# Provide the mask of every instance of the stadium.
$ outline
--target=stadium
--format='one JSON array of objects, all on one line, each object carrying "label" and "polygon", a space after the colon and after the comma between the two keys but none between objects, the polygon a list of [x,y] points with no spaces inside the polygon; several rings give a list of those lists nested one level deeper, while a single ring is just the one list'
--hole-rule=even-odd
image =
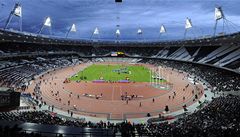
[{"label": "stadium", "polygon": [[[100,2],[95,0],[91,1],[80,0],[72,1],[65,0],[61,1],[56,0],[36,2],[31,3],[24,0],[11,2],[1,1],[0,41],[0,136],[7,137],[83,137],[87,136],[112,137],[118,136],[129,137],[145,137],[149,136],[164,137],[174,136],[187,137],[211,137],[240,136],[240,49],[239,12],[234,11],[234,4],[224,1],[198,2],[192,7],[184,2],[147,1],[137,2],[133,0],[112,0]],[[208,15],[212,16],[212,22],[208,22]],[[179,13],[176,13],[175,6],[179,6]],[[184,12],[189,8],[192,12]],[[179,23],[177,19],[185,19]],[[197,6],[202,6],[200,12]],[[162,18],[159,22],[158,16]],[[222,7],[218,4],[226,5]],[[81,11],[81,15],[76,13]],[[153,28],[157,30],[152,32]]]}]

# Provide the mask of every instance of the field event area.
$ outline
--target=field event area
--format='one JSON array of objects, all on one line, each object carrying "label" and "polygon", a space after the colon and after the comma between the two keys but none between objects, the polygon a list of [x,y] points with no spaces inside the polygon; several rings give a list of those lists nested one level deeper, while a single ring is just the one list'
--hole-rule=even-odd
[{"label": "field event area", "polygon": [[158,79],[158,81],[162,82],[166,82],[158,76],[158,74],[154,73],[148,68],[144,66],[138,65],[122,65],[124,64],[118,65],[106,65],[94,64],[90,66],[79,72],[70,78],[70,80],[74,81],[78,81],[82,80],[87,81],[101,80],[108,81],[118,81],[125,80],[137,82],[149,82],[155,80],[153,79]]}]

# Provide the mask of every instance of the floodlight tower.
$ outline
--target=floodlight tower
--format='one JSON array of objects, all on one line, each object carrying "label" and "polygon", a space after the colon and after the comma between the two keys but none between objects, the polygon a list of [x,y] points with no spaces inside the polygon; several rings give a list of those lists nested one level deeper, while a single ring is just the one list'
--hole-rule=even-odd
[{"label": "floodlight tower", "polygon": [[116,42],[120,42],[120,38],[121,34],[120,29],[120,25],[116,25],[117,28],[115,33],[116,35]]},{"label": "floodlight tower", "polygon": [[45,27],[49,28],[50,34],[51,35],[52,34],[51,27],[52,26],[51,19],[50,17],[46,17],[44,23],[43,22],[42,26],[39,31],[38,34],[42,34],[41,33],[44,28]]},{"label": "floodlight tower", "polygon": [[225,20],[226,19],[223,12],[222,8],[219,6],[217,7],[215,7],[215,19],[214,32],[213,36],[215,36],[218,22],[219,21],[222,19]]},{"label": "floodlight tower", "polygon": [[166,33],[167,32],[166,27],[162,24],[160,28],[159,35],[159,40],[161,38],[162,34]]},{"label": "floodlight tower", "polygon": [[120,42],[120,38],[121,34],[120,29],[120,21],[119,8],[122,3],[122,0],[115,0],[117,10],[116,21],[117,25],[116,23],[116,32],[115,33],[116,37],[116,41],[117,43]]},{"label": "floodlight tower", "polygon": [[190,18],[186,18],[185,25],[184,40],[186,37],[187,33],[189,29],[193,27],[192,24],[191,19]]},{"label": "floodlight tower", "polygon": [[64,38],[68,38],[69,33],[72,32],[76,32],[77,31],[76,26],[75,24],[71,24],[73,25],[71,26],[66,34],[66,37]]},{"label": "floodlight tower", "polygon": [[22,31],[22,7],[20,3],[16,3],[13,9],[10,13],[6,23],[4,29],[7,29],[9,24],[10,24],[11,20],[12,20],[13,16],[15,16],[19,18],[19,30]]},{"label": "floodlight tower", "polygon": [[141,27],[140,26],[137,30],[137,36],[139,41],[143,40],[143,31]]},{"label": "floodlight tower", "polygon": [[95,35],[98,41],[100,33],[100,32],[98,27],[96,27],[93,32],[90,39],[96,38],[95,37]]}]

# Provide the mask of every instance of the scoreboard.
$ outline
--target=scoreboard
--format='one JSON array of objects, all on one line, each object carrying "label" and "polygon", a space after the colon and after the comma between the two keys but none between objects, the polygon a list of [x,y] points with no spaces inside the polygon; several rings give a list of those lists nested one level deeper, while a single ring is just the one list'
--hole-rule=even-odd
[{"label": "scoreboard", "polygon": [[17,107],[20,105],[20,93],[18,92],[16,92],[8,88],[4,88],[0,87],[0,109],[2,109]]},{"label": "scoreboard", "polygon": [[121,57],[125,56],[125,53],[123,52],[112,52],[111,55],[113,57]]}]

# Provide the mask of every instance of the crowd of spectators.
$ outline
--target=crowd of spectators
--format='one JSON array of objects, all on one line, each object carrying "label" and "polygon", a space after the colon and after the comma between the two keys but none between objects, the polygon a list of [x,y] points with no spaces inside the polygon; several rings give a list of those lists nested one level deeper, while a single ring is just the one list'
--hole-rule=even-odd
[{"label": "crowd of spectators", "polygon": [[0,86],[10,87],[19,88],[23,88],[27,86],[29,81],[34,78],[34,76],[38,75],[49,70],[67,66],[74,65],[80,63],[79,59],[74,59],[76,60],[64,58],[47,58],[49,59],[41,58],[36,58],[35,60],[27,61],[25,60],[19,63],[12,67],[8,67],[0,69]]},{"label": "crowd of spectators", "polygon": [[118,125],[108,122],[98,121],[100,122],[94,123],[90,121],[85,121],[85,119],[79,119],[69,118],[61,116],[59,116],[55,113],[48,111],[26,111],[22,112],[18,111],[20,112],[0,112],[0,121],[4,121],[25,122],[41,124],[53,125],[55,126],[56,125],[72,127],[86,128],[110,129],[115,131],[115,132],[124,124],[118,124]]},{"label": "crowd of spectators", "polygon": [[112,52],[122,52],[129,56],[144,57],[150,57],[155,55],[159,52],[162,47],[149,48],[150,47],[138,47],[136,50],[136,47],[97,47],[92,49],[92,54],[98,55],[98,56],[102,55],[106,55]]},{"label": "crowd of spectators", "polygon": [[112,129],[115,133],[120,131],[122,136],[136,136],[135,129],[139,136],[160,136],[167,137],[171,136],[186,137],[222,137],[229,136],[240,137],[240,96],[227,95],[229,96],[223,96],[216,98],[208,105],[192,114],[179,119],[172,123],[165,122],[161,123],[151,123],[137,124],[126,122],[115,124],[108,122],[103,122],[101,121],[97,123],[88,122],[84,120],[80,120],[72,119],[72,120],[59,117],[49,112],[42,111],[20,112],[4,112],[0,113],[0,120],[17,121],[37,123],[43,124],[58,125],[77,127],[86,128],[105,128]]},{"label": "crowd of spectators", "polygon": [[[29,133],[22,131],[21,132],[21,128],[18,128],[17,125],[11,128],[7,126],[5,127],[1,127],[0,125],[0,136],[3,137],[47,137],[45,136],[44,136],[38,133],[32,133],[34,132]],[[62,135],[57,136],[60,137],[62,137]]]},{"label": "crowd of spectators", "polygon": [[88,122],[83,119],[76,120],[75,118],[74,120],[58,117],[55,113],[44,111],[26,111],[24,112],[4,112],[0,113],[0,120],[16,121],[27,122],[43,124],[54,125],[70,126],[75,127],[79,127],[98,128],[109,128],[114,126],[109,122],[107,123],[102,122],[96,123]]},{"label": "crowd of spectators", "polygon": [[107,56],[111,54],[109,53],[116,52],[122,52],[126,54],[131,56],[150,57],[157,54],[162,48],[162,47],[149,48],[147,47],[139,47],[136,51],[136,47],[126,47],[128,46],[118,47],[111,46],[103,47],[83,46],[81,46],[81,47],[73,45],[39,45],[33,44],[25,45],[10,43],[9,42],[7,46],[1,46],[1,43],[0,45],[0,49],[1,53],[0,56],[12,56],[28,54],[32,55],[37,54],[44,54],[63,53],[61,54],[68,53],[75,53],[75,55],[88,56]]},{"label": "crowd of spectators", "polygon": [[236,73],[226,70],[214,67],[203,65],[185,62],[182,62],[170,60],[151,60],[145,59],[140,62],[145,63],[146,63],[158,65],[175,69],[189,73],[189,74],[197,76],[207,81],[212,87],[213,91],[240,91],[240,82],[239,84],[240,79],[240,75]]},{"label": "crowd of spectators", "polygon": [[225,97],[220,97],[215,99],[207,106],[201,110],[194,113],[186,117],[182,118],[178,120],[173,123],[162,123],[154,124],[156,123],[145,124],[141,124],[135,125],[140,135],[159,136],[167,136],[190,137],[223,137],[230,136],[239,137],[240,135],[240,96],[227,96]]},{"label": "crowd of spectators", "polygon": [[[112,129],[116,132],[121,132],[122,136],[134,136],[136,131],[141,136],[180,136],[188,137],[192,136],[199,137],[209,136],[214,137],[234,136],[236,137],[240,136],[240,96],[222,96],[215,99],[208,105],[199,111],[180,119],[179,119],[172,123],[165,122],[163,123],[153,123],[137,124],[125,122],[117,124],[115,124],[108,122],[102,122],[94,123],[89,121],[63,118],[48,112],[41,111],[23,112],[6,112],[0,113],[0,120],[17,121],[37,123],[43,124],[58,125],[86,128],[107,128]],[[239,78],[237,74],[228,71],[213,67],[174,61],[160,60],[142,60],[141,62],[169,67],[173,69],[177,69],[181,71],[185,71],[189,73],[200,77],[210,83],[215,91],[236,91],[240,89]],[[30,74],[30,78],[35,75],[39,74],[50,69],[57,68],[57,67],[71,65],[80,61],[71,61],[67,59],[39,59],[26,66],[19,66],[19,69],[8,69],[2,70],[12,77],[5,77],[5,73],[1,73],[2,81],[1,79],[1,84],[8,83],[7,78],[12,84],[18,75],[23,77]],[[2,130],[1,134],[7,134],[7,136],[11,136],[12,134],[20,136],[42,136],[39,134],[27,134],[23,132],[12,132],[12,129],[6,128],[0,128]]]},{"label": "crowd of spectators", "polygon": [[[4,68],[0,69],[0,86],[15,87],[20,87],[26,84],[28,80],[33,78],[35,76],[47,71],[48,70],[57,68],[67,66],[73,65],[79,63],[79,59],[75,59],[75,62],[73,59],[61,57],[59,58],[38,58],[35,60],[27,61],[25,60],[21,62],[20,61],[16,62],[17,61],[13,62],[14,66],[9,66],[10,62],[6,63],[9,64]],[[190,73],[190,74],[198,76],[207,81],[212,86],[214,91],[239,91],[240,89],[239,79],[240,80],[239,74],[225,70],[213,67],[184,62],[173,61],[167,60],[148,59],[144,59],[140,62],[145,63],[146,63],[165,66],[165,67],[169,67]]]},{"label": "crowd of spectators", "polygon": [[[179,46],[183,45],[192,46],[200,46],[204,45],[208,46],[219,45],[232,45],[237,42],[239,41],[240,34],[239,32],[230,34],[224,35],[221,34],[215,37],[208,36],[198,37],[200,38],[187,39],[179,40],[159,41],[138,40],[136,41],[123,41],[125,40],[117,41],[112,40],[110,41],[100,40],[94,39],[90,40],[84,40],[64,39],[57,37],[52,36],[52,37],[41,35],[43,36],[30,33],[21,33],[13,31],[5,30],[0,30],[0,38],[2,41],[6,41],[6,43],[11,42],[15,42],[22,43],[26,44],[26,42],[30,43],[45,44],[48,46],[51,45],[61,45],[72,46],[70,45],[79,46],[112,46],[116,47],[120,45],[124,46],[128,45],[133,46],[143,46],[147,47],[154,46]],[[233,43],[229,43],[229,41],[234,41]]]}]

